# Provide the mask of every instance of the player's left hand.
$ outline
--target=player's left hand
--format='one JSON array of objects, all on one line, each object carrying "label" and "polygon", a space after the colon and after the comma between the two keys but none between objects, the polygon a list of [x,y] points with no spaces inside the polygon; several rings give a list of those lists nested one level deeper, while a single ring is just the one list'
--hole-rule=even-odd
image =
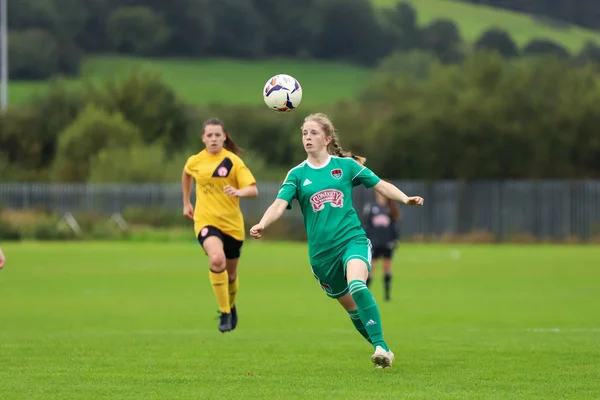
[{"label": "player's left hand", "polygon": [[225,185],[223,189],[225,194],[230,197],[239,197],[239,189],[237,189],[229,185]]},{"label": "player's left hand", "polygon": [[259,224],[254,225],[250,230],[250,235],[256,239],[260,239],[262,235],[262,233],[264,229],[264,225],[263,225],[259,223]]},{"label": "player's left hand", "polygon": [[422,197],[418,196],[408,197],[406,204],[405,202],[406,205],[414,206],[414,205],[418,206],[422,206],[424,202],[424,200]]}]

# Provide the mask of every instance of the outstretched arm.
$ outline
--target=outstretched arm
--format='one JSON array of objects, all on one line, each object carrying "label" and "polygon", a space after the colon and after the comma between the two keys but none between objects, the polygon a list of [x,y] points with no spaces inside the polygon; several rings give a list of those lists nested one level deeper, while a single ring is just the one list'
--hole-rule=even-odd
[{"label": "outstretched arm", "polygon": [[407,195],[398,188],[392,184],[383,180],[379,180],[381,181],[373,187],[375,191],[387,198],[392,200],[399,201],[407,205],[415,205],[422,206],[424,201],[422,197],[416,196],[411,197]]},{"label": "outstretched arm", "polygon": [[288,201],[281,199],[276,199],[270,207],[266,211],[259,223],[255,225],[250,229],[250,233],[254,238],[259,239],[262,235],[262,231],[271,224],[281,217],[285,211],[288,205]]}]

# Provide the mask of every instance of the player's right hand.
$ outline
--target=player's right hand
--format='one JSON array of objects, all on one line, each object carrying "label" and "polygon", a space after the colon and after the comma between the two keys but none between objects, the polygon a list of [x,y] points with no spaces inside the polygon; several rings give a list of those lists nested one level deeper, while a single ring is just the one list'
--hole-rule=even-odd
[{"label": "player's right hand", "polygon": [[194,215],[194,209],[192,204],[185,204],[183,210],[183,215],[191,219],[193,219]]},{"label": "player's right hand", "polygon": [[5,263],[6,259],[4,255],[4,254],[0,248],[0,269],[2,269]]},{"label": "player's right hand", "polygon": [[262,231],[264,230],[264,226],[260,223],[255,225],[250,229],[250,235],[256,239],[262,238],[261,237]]}]

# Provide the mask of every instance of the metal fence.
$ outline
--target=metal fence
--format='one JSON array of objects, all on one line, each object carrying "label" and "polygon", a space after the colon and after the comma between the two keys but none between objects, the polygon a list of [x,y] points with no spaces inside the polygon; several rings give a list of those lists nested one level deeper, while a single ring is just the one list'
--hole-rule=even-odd
[{"label": "metal fence", "polygon": [[[471,182],[449,181],[436,182],[398,181],[393,182],[409,194],[420,195],[425,198],[425,206],[421,208],[403,207],[403,217],[398,226],[401,236],[459,234],[481,231],[487,232],[502,240],[512,235],[525,234],[540,239],[563,239],[569,236],[576,236],[586,240],[593,235],[600,235],[600,180],[588,181],[483,181]],[[13,209],[41,208],[56,212],[89,212],[110,214],[121,212],[130,207],[164,208],[179,213],[182,205],[180,184],[107,185],[103,184],[6,184],[0,184],[0,206]],[[241,204],[246,220],[258,220],[275,197],[280,183],[262,181],[259,185],[260,195],[258,199],[242,199]],[[366,201],[372,201],[372,192],[360,187],[354,191],[354,206],[360,213]],[[297,206],[285,216],[299,222],[302,218]]]}]

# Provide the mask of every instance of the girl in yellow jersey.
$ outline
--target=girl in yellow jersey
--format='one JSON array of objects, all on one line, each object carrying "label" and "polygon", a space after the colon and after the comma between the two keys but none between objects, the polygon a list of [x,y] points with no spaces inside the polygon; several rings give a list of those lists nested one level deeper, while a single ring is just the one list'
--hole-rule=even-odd
[{"label": "girl in yellow jersey", "polygon": [[[216,118],[205,121],[203,125],[202,140],[206,148],[199,153],[188,158],[182,173],[183,214],[194,221],[195,236],[203,247],[209,259],[209,276],[220,309],[221,315],[218,329],[222,332],[234,330],[237,324],[237,311],[235,303],[238,286],[237,267],[245,235],[243,218],[239,205],[239,198],[258,197],[255,178],[238,155],[240,150],[228,134],[222,121]],[[190,200],[192,180],[196,180],[196,198],[195,209]]]}]

